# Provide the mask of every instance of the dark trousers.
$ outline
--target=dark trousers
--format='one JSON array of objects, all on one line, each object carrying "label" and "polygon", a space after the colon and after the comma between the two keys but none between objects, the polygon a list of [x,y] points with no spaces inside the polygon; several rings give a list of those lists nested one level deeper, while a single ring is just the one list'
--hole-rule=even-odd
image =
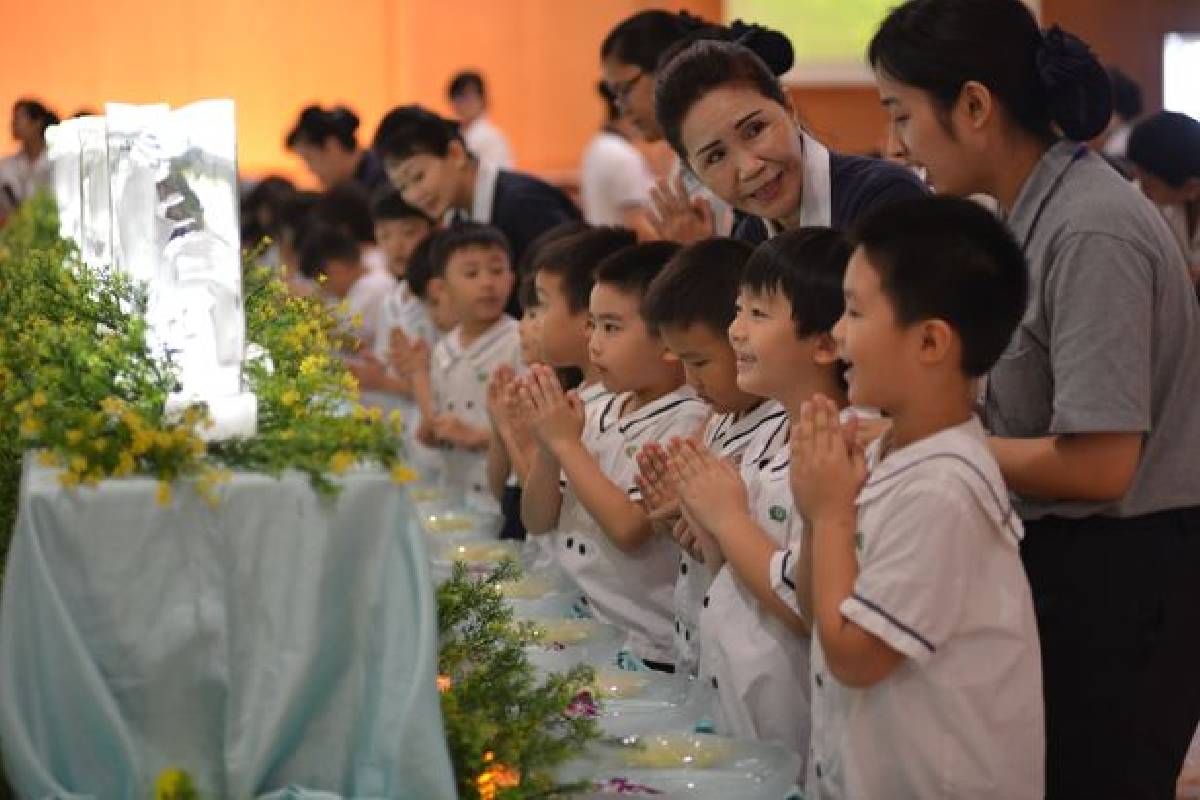
[{"label": "dark trousers", "polygon": [[1047,800],[1091,800],[1095,798],[1172,800],[1185,753],[1200,718],[1200,507],[1124,519],[1094,517],[1081,520],[1053,518],[1028,523],[1021,552],[1033,593],[1042,653],[1047,745]]}]

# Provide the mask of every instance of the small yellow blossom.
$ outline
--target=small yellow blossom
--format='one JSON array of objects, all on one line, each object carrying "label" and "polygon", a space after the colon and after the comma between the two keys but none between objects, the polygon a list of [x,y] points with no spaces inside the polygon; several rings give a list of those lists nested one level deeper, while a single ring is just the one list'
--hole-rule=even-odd
[{"label": "small yellow blossom", "polygon": [[70,429],[66,431],[65,437],[68,444],[73,445],[77,445],[83,438],[83,432],[77,429]]},{"label": "small yellow blossom", "polygon": [[58,480],[63,487],[69,489],[78,485],[80,481],[80,476],[76,473],[67,469],[58,475]]},{"label": "small yellow blossom", "polygon": [[44,392],[39,390],[34,392],[30,399],[30,405],[35,408],[40,408],[45,406],[48,401],[47,397]]},{"label": "small yellow blossom", "polygon": [[102,470],[97,466],[82,476],[82,483],[87,486],[92,487],[96,487],[104,477]]},{"label": "small yellow blossom", "polygon": [[59,457],[53,451],[47,450],[43,450],[38,455],[38,463],[42,466],[52,468],[58,467],[61,463]]},{"label": "small yellow blossom", "polygon": [[159,506],[167,506],[171,503],[172,497],[171,485],[168,481],[160,480],[157,485],[156,497],[156,501]]},{"label": "small yellow blossom", "polygon": [[295,405],[300,399],[299,393],[293,389],[289,389],[284,391],[280,398],[280,402],[285,406],[290,407]]},{"label": "small yellow blossom", "polygon": [[336,474],[342,474],[351,466],[355,463],[356,459],[355,454],[345,451],[337,451],[332,456],[330,462],[330,470]]},{"label": "small yellow blossom", "polygon": [[87,470],[88,462],[85,457],[78,455],[70,456],[68,463],[69,468],[73,471],[82,474]]},{"label": "small yellow blossom", "polygon": [[21,420],[20,427],[20,435],[25,438],[32,438],[36,437],[41,433],[42,427],[40,422],[32,418],[27,417]]},{"label": "small yellow blossom", "polygon": [[103,453],[107,448],[108,442],[105,438],[96,437],[91,443],[92,449],[97,453]]},{"label": "small yellow blossom", "polygon": [[407,465],[397,464],[392,467],[390,472],[391,478],[395,483],[402,484],[408,483],[416,479],[418,476],[417,472]]},{"label": "small yellow blossom", "polygon": [[118,477],[123,477],[129,475],[134,471],[135,463],[133,456],[129,451],[120,453],[116,467],[114,469],[113,474]]},{"label": "small yellow blossom", "polygon": [[399,409],[393,409],[389,414],[389,421],[392,426],[397,427],[401,426],[403,423],[403,415]]},{"label": "small yellow blossom", "polygon": [[367,410],[367,419],[374,423],[379,423],[382,418],[382,410],[377,407],[372,407]]},{"label": "small yellow blossom", "polygon": [[142,455],[148,452],[153,445],[155,440],[155,436],[153,432],[148,431],[141,429],[134,431],[130,448],[131,453],[136,456]]},{"label": "small yellow blossom", "polygon": [[107,414],[114,416],[120,416],[126,407],[124,401],[119,398],[112,396],[108,396],[103,399],[100,404],[102,411]]}]

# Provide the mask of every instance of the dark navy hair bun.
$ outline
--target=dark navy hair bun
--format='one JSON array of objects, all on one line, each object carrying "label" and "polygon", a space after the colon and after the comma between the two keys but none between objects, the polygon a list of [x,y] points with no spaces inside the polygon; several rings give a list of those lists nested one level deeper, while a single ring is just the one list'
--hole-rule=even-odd
[{"label": "dark navy hair bun", "polygon": [[1108,74],[1084,41],[1054,25],[1044,32],[1036,57],[1038,75],[1045,89],[1048,111],[1065,136],[1076,141],[1086,141],[1100,134],[1109,123],[1112,113],[1112,97],[1111,84]]},{"label": "dark navy hair bun", "polygon": [[789,39],[781,32],[759,25],[736,20],[730,26],[730,33],[734,42],[745,46],[759,56],[776,76],[782,76],[794,66],[794,49]]}]

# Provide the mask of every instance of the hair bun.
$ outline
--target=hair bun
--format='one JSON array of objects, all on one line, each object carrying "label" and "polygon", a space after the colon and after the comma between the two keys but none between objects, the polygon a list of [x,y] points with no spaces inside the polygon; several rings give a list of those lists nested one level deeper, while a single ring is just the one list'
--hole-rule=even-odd
[{"label": "hair bun", "polygon": [[329,110],[328,115],[333,126],[352,134],[356,131],[359,126],[360,121],[357,115],[347,107],[339,105]]},{"label": "hair bun", "polygon": [[1076,141],[1087,141],[1102,132],[1108,124],[1112,114],[1112,91],[1108,74],[1084,41],[1054,25],[1044,32],[1036,54],[1037,71],[1045,92],[1050,115],[1067,137]]},{"label": "hair bun", "polygon": [[756,24],[736,20],[730,24],[731,37],[734,42],[742,45],[756,53],[771,70],[774,75],[781,76],[788,72],[794,64],[794,49],[789,39],[781,32]]}]

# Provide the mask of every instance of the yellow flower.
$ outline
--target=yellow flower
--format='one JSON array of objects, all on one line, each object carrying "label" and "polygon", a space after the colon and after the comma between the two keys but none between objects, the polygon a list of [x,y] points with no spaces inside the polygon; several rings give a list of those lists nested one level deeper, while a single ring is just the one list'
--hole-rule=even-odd
[{"label": "yellow flower", "polygon": [[97,453],[102,453],[107,449],[108,443],[106,439],[102,438],[95,438],[92,442],[92,448]]},{"label": "yellow flower", "polygon": [[351,466],[355,463],[356,459],[355,454],[345,451],[337,451],[332,456],[330,462],[330,470],[336,474],[342,474]]},{"label": "yellow flower", "polygon": [[120,416],[126,407],[124,401],[119,398],[112,396],[108,396],[101,400],[100,406],[105,413],[114,416]]},{"label": "yellow flower", "polygon": [[367,410],[367,418],[374,423],[379,423],[382,418],[382,410],[377,407],[372,407]]},{"label": "yellow flower", "polygon": [[40,422],[32,418],[27,417],[21,420],[20,427],[20,435],[25,438],[32,438],[36,437],[41,433],[42,427]]},{"label": "yellow flower", "polygon": [[39,452],[37,459],[38,463],[42,466],[52,468],[59,466],[60,462],[59,457],[52,451],[48,450],[44,450]]},{"label": "yellow flower", "polygon": [[121,414],[120,419],[127,428],[132,431],[140,430],[143,426],[144,422],[139,414],[135,411],[131,410],[127,410]]},{"label": "yellow flower", "polygon": [[293,406],[298,402],[300,397],[298,392],[293,389],[289,389],[284,391],[280,398],[280,401],[283,405],[288,407]]},{"label": "yellow flower", "polygon": [[84,475],[82,478],[82,483],[87,486],[94,487],[105,477],[102,471],[99,467],[95,467]]},{"label": "yellow flower", "polygon": [[69,468],[73,471],[81,474],[87,470],[88,462],[86,458],[80,455],[76,455],[69,458],[68,464]]},{"label": "yellow flower", "polygon": [[155,439],[155,433],[141,429],[134,431],[130,448],[131,453],[136,456],[144,455],[153,446]]},{"label": "yellow flower", "polygon": [[389,422],[394,427],[400,427],[403,423],[403,415],[399,409],[393,409],[389,415]]},{"label": "yellow flower", "polygon": [[190,777],[187,772],[174,768],[162,771],[155,782],[155,800],[195,800],[197,793]]},{"label": "yellow flower", "polygon": [[157,486],[156,501],[159,506],[167,506],[171,503],[172,495],[171,484],[165,480],[159,480]]},{"label": "yellow flower", "polygon": [[393,481],[398,484],[404,484],[415,480],[418,476],[417,472],[407,465],[397,464],[391,468],[390,474]]},{"label": "yellow flower", "polygon": [[47,404],[48,400],[44,392],[39,390],[34,392],[30,399],[30,404],[35,408],[39,408],[43,407]]},{"label": "yellow flower", "polygon": [[342,385],[348,393],[355,394],[358,392],[359,385],[357,380],[351,373],[347,372],[342,376]]},{"label": "yellow flower", "polygon": [[71,429],[66,432],[65,437],[68,444],[75,445],[79,443],[83,438],[83,432],[77,429]]},{"label": "yellow flower", "polygon": [[173,443],[173,438],[171,434],[165,431],[158,431],[154,436],[154,442],[159,448],[165,450],[170,449]]},{"label": "yellow flower", "polygon": [[118,477],[123,477],[129,475],[134,471],[135,463],[133,456],[129,451],[120,453],[116,467],[114,469],[113,474]]},{"label": "yellow flower", "polygon": [[80,476],[72,471],[68,470],[59,474],[58,479],[62,486],[69,489],[78,485],[80,481]]}]

